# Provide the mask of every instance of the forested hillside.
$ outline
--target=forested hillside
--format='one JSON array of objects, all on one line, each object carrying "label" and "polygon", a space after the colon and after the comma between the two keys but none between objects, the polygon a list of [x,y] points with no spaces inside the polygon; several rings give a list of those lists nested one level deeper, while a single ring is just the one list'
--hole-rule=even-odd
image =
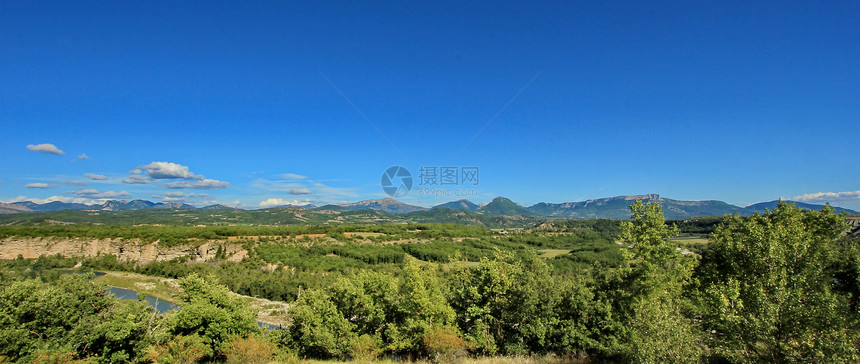
[{"label": "forested hillside", "polygon": [[[247,255],[237,262],[225,248],[204,262],[190,256],[142,264],[109,254],[85,257],[53,256],[3,261],[0,271],[0,356],[13,361],[32,362],[90,361],[95,362],[294,362],[304,358],[354,360],[393,358],[448,362],[475,357],[552,355],[562,361],[591,362],[850,362],[860,360],[858,296],[860,279],[860,248],[856,239],[844,236],[846,219],[830,210],[803,211],[784,203],[765,215],[677,221],[667,225],[660,205],[638,201],[631,206],[632,220],[576,220],[544,222],[525,229],[492,230],[479,226],[422,224],[195,227],[183,226],[0,226],[0,241],[25,238],[64,239],[123,239],[177,246],[188,244],[240,244]],[[65,273],[90,270],[135,272],[158,277],[178,278],[178,293],[171,299],[182,307],[160,315],[140,301],[120,301],[105,293],[105,287],[83,275]],[[284,330],[259,329],[254,309],[228,291],[286,302],[290,305]],[[697,254],[686,249],[686,240],[706,240]],[[688,239],[674,239],[682,232]]]}]

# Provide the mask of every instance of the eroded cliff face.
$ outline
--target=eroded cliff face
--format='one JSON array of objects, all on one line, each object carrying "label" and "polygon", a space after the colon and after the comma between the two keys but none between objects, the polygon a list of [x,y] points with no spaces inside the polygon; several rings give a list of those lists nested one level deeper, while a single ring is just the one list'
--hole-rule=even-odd
[{"label": "eroded cliff face", "polygon": [[167,247],[160,247],[157,241],[153,243],[142,243],[137,239],[126,240],[122,239],[84,239],[51,237],[43,238],[29,238],[11,237],[0,240],[0,259],[15,259],[19,254],[24,258],[36,258],[40,256],[60,254],[71,257],[94,257],[99,255],[112,254],[122,261],[129,260],[144,264],[154,261],[164,261],[186,256],[193,262],[204,262],[214,258],[219,247],[223,245],[228,261],[240,261],[248,254],[240,245],[227,243],[219,240],[207,241],[200,244],[190,244]]}]

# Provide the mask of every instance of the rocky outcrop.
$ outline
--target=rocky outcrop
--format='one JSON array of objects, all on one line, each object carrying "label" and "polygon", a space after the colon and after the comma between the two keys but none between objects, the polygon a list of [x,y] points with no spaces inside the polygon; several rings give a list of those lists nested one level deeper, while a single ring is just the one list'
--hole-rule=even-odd
[{"label": "rocky outcrop", "polygon": [[115,255],[121,261],[134,261],[144,264],[155,261],[165,261],[187,256],[191,262],[203,262],[214,259],[219,247],[224,247],[228,261],[241,261],[248,253],[239,245],[217,240],[207,241],[200,244],[190,244],[166,247],[159,246],[159,242],[149,243],[142,243],[137,239],[126,240],[122,239],[83,239],[50,237],[44,238],[10,237],[0,240],[0,259],[14,259],[20,255],[24,258],[36,258],[40,256],[61,254],[65,256],[80,257],[91,257],[110,254]]}]

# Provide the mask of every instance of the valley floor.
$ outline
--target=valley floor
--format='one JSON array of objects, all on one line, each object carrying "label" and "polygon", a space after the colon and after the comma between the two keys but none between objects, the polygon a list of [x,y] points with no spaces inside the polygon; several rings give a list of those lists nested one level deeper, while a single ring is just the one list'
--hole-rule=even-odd
[{"label": "valley floor", "polygon": [[[169,302],[179,305],[181,301],[176,297],[181,293],[181,289],[174,279],[148,276],[129,272],[103,272],[106,274],[98,277],[94,280],[112,287],[128,289]],[[242,298],[249,305],[259,312],[257,321],[274,326],[286,326],[288,322],[287,312],[291,306],[287,303],[242,295],[230,292],[235,295]]]}]

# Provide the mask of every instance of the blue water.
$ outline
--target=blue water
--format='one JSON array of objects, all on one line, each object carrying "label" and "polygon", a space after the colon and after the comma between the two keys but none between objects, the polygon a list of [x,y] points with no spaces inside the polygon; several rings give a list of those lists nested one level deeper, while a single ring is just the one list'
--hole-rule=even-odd
[{"label": "blue water", "polygon": [[[178,305],[149,296],[147,296],[143,299],[151,306],[155,308],[158,313],[163,313],[179,307]],[[136,291],[122,288],[110,287],[107,291],[111,294],[122,300],[137,300],[138,296]]]},{"label": "blue water", "polygon": [[[160,313],[164,313],[177,308],[181,306],[149,296],[145,297],[146,302]],[[137,300],[138,296],[136,291],[122,288],[110,287],[108,290],[109,293],[122,300]],[[272,330],[279,330],[284,328],[279,326],[273,325],[258,321],[258,325],[261,327]]]}]

